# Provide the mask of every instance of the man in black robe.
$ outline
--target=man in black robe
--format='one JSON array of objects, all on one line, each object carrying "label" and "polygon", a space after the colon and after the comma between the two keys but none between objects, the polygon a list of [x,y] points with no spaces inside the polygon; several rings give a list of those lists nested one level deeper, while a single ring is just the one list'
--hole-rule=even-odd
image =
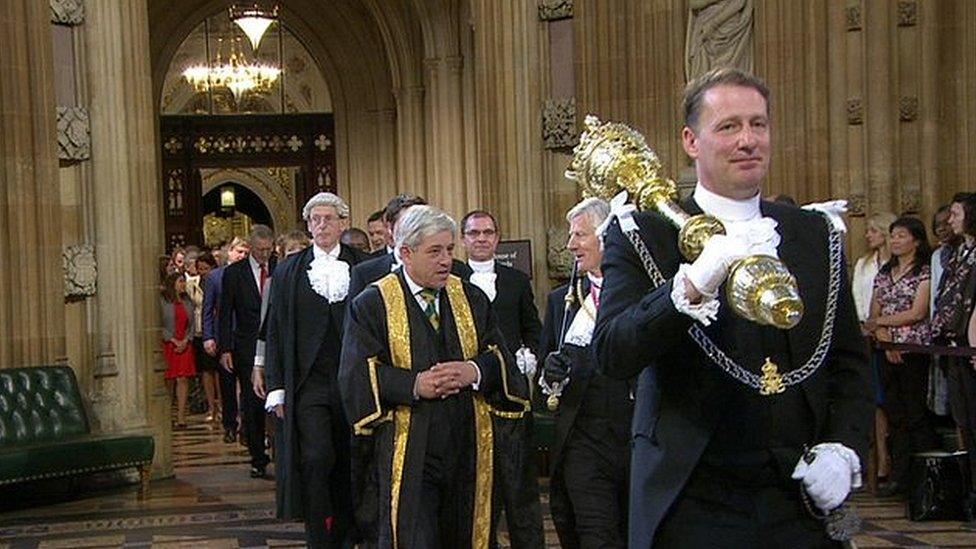
[{"label": "man in black robe", "polygon": [[318,193],[305,204],[303,214],[314,245],[290,256],[279,265],[273,280],[266,329],[265,381],[268,393],[266,404],[282,421],[282,433],[276,459],[278,517],[285,519],[304,518],[309,547],[338,547],[350,537],[353,525],[351,506],[349,428],[342,408],[337,378],[351,266],[361,261],[366,254],[339,242],[343,221],[348,218],[349,208],[342,199],[331,193]]},{"label": "man in black robe", "polygon": [[347,320],[339,379],[346,411],[356,433],[371,434],[375,443],[374,462],[378,495],[377,542],[379,547],[433,548],[487,547],[491,522],[493,456],[491,407],[516,402],[528,411],[528,386],[501,339],[491,308],[483,293],[450,273],[456,226],[449,216],[430,206],[414,206],[404,213],[396,227],[395,242],[404,266],[366,288],[352,303]]},{"label": "man in black robe", "polygon": [[[507,347],[516,358],[516,364],[530,384],[534,378],[541,327],[529,277],[517,269],[498,263],[494,257],[500,238],[496,218],[486,210],[475,210],[466,214],[461,221],[462,241],[468,256],[467,266],[472,270],[468,280],[486,293],[495,314]],[[510,417],[512,411],[517,416],[521,410],[501,410],[492,418],[495,435],[495,497],[493,517],[493,544],[502,509],[505,513],[507,530],[512,547],[519,549],[541,548],[545,546],[538,486],[538,477],[532,433],[531,412],[523,417]]]},{"label": "man in black robe", "polygon": [[[800,208],[761,200],[760,189],[768,168],[771,148],[767,87],[756,77],[733,69],[717,69],[688,84],[684,97],[685,126],[682,133],[683,148],[696,162],[698,181],[692,197],[681,204],[690,215],[705,212],[721,220],[727,234],[712,236],[694,262],[683,259],[677,246],[678,232],[663,215],[651,211],[630,215],[622,209],[604,235],[604,285],[594,339],[598,359],[608,375],[622,380],[639,374],[633,425],[629,547],[698,547],[717,543],[729,547],[836,547],[815,516],[836,510],[860,481],[860,462],[866,451],[873,409],[865,352],[844,270],[841,230],[830,218]],[[798,325],[786,330],[745,320],[731,311],[724,288],[731,264],[753,253],[777,256],[795,277],[806,310]]]}]

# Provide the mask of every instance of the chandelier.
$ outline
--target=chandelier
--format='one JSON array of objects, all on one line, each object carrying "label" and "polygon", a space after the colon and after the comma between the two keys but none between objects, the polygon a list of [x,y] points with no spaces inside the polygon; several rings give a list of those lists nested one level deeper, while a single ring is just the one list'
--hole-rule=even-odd
[{"label": "chandelier", "polygon": [[252,51],[257,51],[259,45],[264,33],[273,21],[277,20],[278,16],[278,5],[268,9],[260,8],[256,2],[253,5],[242,7],[233,4],[229,9],[229,16],[232,21],[237,24],[248,37],[252,46]]},{"label": "chandelier", "polygon": [[[254,60],[249,60],[245,53],[240,38],[232,36],[229,40],[229,53],[225,61],[222,56],[224,38],[219,38],[215,60],[212,64],[208,53],[206,63],[187,67],[182,73],[187,82],[198,92],[211,92],[215,89],[224,88],[228,89],[234,97],[235,102],[239,103],[243,95],[248,91],[269,92],[282,73],[281,68],[257,62],[256,57],[257,49],[265,30],[277,17],[277,6],[271,10],[261,10],[256,4],[252,7],[242,8],[232,6],[229,11],[231,20],[239,26],[247,35],[251,43]],[[208,20],[205,30],[206,43],[210,45],[210,28]]]}]

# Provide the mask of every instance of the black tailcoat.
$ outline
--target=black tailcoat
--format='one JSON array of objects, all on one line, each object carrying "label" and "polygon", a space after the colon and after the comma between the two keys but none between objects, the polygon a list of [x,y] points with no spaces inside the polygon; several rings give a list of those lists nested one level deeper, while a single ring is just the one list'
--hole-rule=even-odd
[{"label": "black tailcoat", "polygon": [[[717,424],[737,413],[727,405],[738,384],[703,353],[687,332],[694,320],[676,310],[670,297],[673,277],[682,261],[677,246],[677,230],[659,214],[645,212],[634,215],[642,241],[646,244],[667,282],[655,290],[641,260],[615,219],[606,236],[602,270],[605,278],[594,342],[601,366],[609,376],[624,379],[639,374],[633,425],[629,547],[650,547],[661,524],[714,435]],[[865,351],[856,320],[850,289],[842,272],[833,337],[823,364],[810,378],[786,391],[801,391],[813,424],[796,427],[811,434],[807,444],[834,441],[856,450],[864,464],[873,409]],[[785,373],[805,364],[817,345],[825,319],[829,282],[828,228],[823,217],[817,213],[765,201],[761,203],[762,214],[777,221],[781,242],[778,248],[779,257],[796,277],[805,308],[803,319],[782,338],[788,350],[779,372]],[[718,319],[705,329],[706,334],[735,361],[758,373],[763,352],[760,342],[744,342],[732,335],[742,333],[737,324],[744,322],[723,301]],[[775,456],[780,463],[796,463],[802,452],[801,445]],[[693,200],[686,200],[683,208],[691,214],[702,212]]]},{"label": "black tailcoat", "polygon": [[[282,425],[282,445],[278,450],[276,472],[278,487],[278,517],[283,518],[301,518],[303,513],[301,468],[299,459],[294,400],[300,391],[326,391],[333,395],[335,413],[342,413],[336,384],[343,327],[349,296],[341,302],[331,303],[313,291],[308,280],[307,271],[314,258],[313,245],[289,257],[278,267],[273,279],[266,325],[267,343],[265,374],[267,390],[285,389],[285,415]],[[361,261],[365,254],[359,250],[340,244],[339,260],[349,263],[351,267]],[[308,375],[317,360],[331,371],[329,377]],[[331,383],[330,387],[309,387],[307,383]],[[330,355],[319,357],[321,352]]]},{"label": "black tailcoat", "polygon": [[[566,488],[569,482],[587,486],[593,479],[567,477],[562,466],[571,432],[584,429],[594,430],[589,422],[583,426],[576,423],[582,407],[589,401],[591,406],[603,398],[615,398],[615,402],[595,412],[608,415],[609,422],[599,424],[600,428],[611,427],[599,433],[589,433],[594,439],[602,438],[603,443],[601,455],[627,451],[624,444],[631,419],[630,383],[609,378],[598,371],[592,344],[570,355],[573,359],[570,379],[561,396],[559,406],[555,412],[555,432],[550,451],[550,507],[555,528],[563,547],[580,547],[581,543],[575,518],[575,513]],[[559,334],[564,317],[568,317],[567,327],[580,312],[580,296],[574,296],[567,310],[566,297],[571,290],[568,284],[557,288],[548,295],[540,352],[540,360],[559,348]],[[580,293],[584,298],[590,291],[589,277],[583,276],[580,285]],[[618,497],[626,499],[626,486],[621,486]],[[625,523],[626,517],[617,517],[621,525]],[[590,383],[599,375],[599,385]],[[605,502],[608,509],[617,502]],[[592,390],[604,393],[591,395]]]}]

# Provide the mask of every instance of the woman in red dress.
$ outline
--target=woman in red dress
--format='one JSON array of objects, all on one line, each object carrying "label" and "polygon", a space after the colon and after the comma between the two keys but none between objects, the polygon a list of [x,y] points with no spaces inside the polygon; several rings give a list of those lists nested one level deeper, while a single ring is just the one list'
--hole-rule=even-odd
[{"label": "woman in red dress", "polygon": [[160,298],[160,306],[163,336],[163,353],[167,366],[164,376],[168,383],[175,379],[177,407],[177,427],[186,427],[186,409],[189,379],[197,374],[192,346],[193,331],[190,322],[194,316],[194,307],[185,290],[185,279],[181,273],[175,272],[166,276]]}]

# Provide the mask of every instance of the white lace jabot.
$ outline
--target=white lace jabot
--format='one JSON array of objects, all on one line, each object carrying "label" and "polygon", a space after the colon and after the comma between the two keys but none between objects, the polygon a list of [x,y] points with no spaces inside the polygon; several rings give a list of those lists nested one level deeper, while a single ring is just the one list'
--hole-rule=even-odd
[{"label": "white lace jabot", "polygon": [[310,284],[314,291],[331,303],[341,302],[346,298],[349,289],[350,273],[350,267],[348,263],[338,259],[341,246],[337,243],[330,251],[324,250],[313,244],[313,259],[307,272]]}]

